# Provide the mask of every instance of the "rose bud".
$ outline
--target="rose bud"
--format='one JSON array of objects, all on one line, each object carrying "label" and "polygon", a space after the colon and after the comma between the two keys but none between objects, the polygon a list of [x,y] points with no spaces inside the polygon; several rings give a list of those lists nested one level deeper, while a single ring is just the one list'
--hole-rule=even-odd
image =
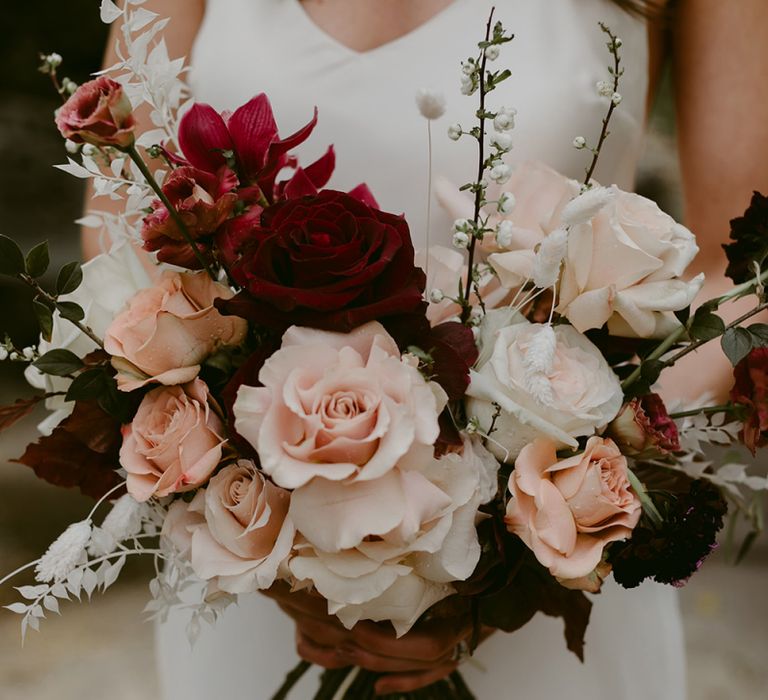
[{"label": "rose bud", "polygon": [[743,427],[740,433],[740,438],[754,455],[757,447],[765,445],[768,441],[768,348],[755,348],[737,364],[734,370],[734,376],[735,382],[730,394],[731,401],[747,409]]},{"label": "rose bud", "polygon": [[618,444],[624,454],[634,456],[650,452],[665,454],[680,450],[678,430],[674,420],[669,417],[661,397],[657,394],[651,393],[632,400],[623,406],[617,417],[608,426],[607,434]]},{"label": "rose bud", "polygon": [[115,81],[103,76],[81,85],[58,111],[55,119],[57,127],[64,138],[76,143],[88,143],[98,147],[111,146],[122,149],[133,145],[135,122],[132,112],[132,106],[121,85]]}]

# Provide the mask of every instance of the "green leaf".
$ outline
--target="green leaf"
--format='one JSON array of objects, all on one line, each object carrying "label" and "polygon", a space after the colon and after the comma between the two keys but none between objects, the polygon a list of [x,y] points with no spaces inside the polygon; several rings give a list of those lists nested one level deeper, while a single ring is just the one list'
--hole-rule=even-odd
[{"label": "green leaf", "polygon": [[15,276],[24,272],[25,268],[24,256],[18,245],[11,239],[4,235],[0,235],[0,274]]},{"label": "green leaf", "polygon": [[679,321],[683,325],[687,325],[690,315],[691,310],[690,305],[680,310],[674,312],[674,314]]},{"label": "green leaf", "polygon": [[49,266],[50,261],[48,245],[48,241],[44,241],[31,249],[27,255],[25,264],[27,274],[35,279],[45,274]]},{"label": "green leaf", "polygon": [[65,397],[67,401],[80,401],[96,399],[107,391],[107,382],[111,379],[102,368],[93,368],[80,373],[71,384]]},{"label": "green leaf", "polygon": [[71,351],[64,349],[55,349],[46,353],[36,360],[33,364],[39,371],[56,376],[64,376],[80,370],[84,365],[81,359]]},{"label": "green leaf", "polygon": [[768,324],[755,323],[749,326],[747,329],[750,333],[752,335],[753,347],[763,347],[768,346]]},{"label": "green leaf", "polygon": [[53,323],[52,310],[45,304],[37,300],[33,300],[33,310],[37,319],[40,330],[40,333],[44,340],[50,342],[52,337]]},{"label": "green leaf", "polygon": [[663,361],[657,360],[645,360],[641,366],[641,378],[649,385],[654,384],[658,379],[662,371],[666,365]]},{"label": "green leaf", "polygon": [[752,335],[747,329],[738,327],[728,329],[722,337],[721,342],[722,349],[734,367],[745,357],[746,357],[752,348]]},{"label": "green leaf", "polygon": [[80,305],[74,302],[68,301],[61,302],[57,302],[56,306],[62,318],[72,321],[78,322],[84,319],[85,315],[84,311]]},{"label": "green leaf", "polygon": [[689,330],[690,335],[696,340],[705,341],[711,340],[720,336],[725,332],[725,324],[721,317],[706,310],[699,309],[695,314]]},{"label": "green leaf", "polygon": [[83,276],[81,267],[79,262],[75,261],[67,264],[62,267],[57,276],[56,289],[58,294],[67,294],[73,292],[81,284]]}]

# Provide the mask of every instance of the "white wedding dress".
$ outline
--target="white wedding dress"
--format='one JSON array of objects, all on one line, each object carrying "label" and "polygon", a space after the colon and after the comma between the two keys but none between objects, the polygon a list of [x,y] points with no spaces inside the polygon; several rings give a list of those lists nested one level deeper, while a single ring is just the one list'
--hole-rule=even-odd
[{"label": "white wedding dress", "polygon": [[[426,244],[427,126],[415,107],[414,94],[420,86],[441,90],[447,98],[447,115],[433,125],[434,173],[459,184],[470,180],[476,166],[476,148],[468,137],[455,144],[444,135],[449,122],[471,125],[476,100],[459,94],[459,60],[474,54],[491,5],[487,0],[458,0],[417,30],[364,54],[348,49],[319,29],[305,13],[299,0],[208,0],[205,19],[194,49],[190,79],[196,98],[220,109],[233,109],[261,91],[269,94],[283,135],[308,122],[315,104],[319,109],[319,126],[298,152],[304,164],[319,156],[330,143],[336,146],[337,165],[331,186],[344,191],[365,180],[385,210],[406,213],[417,248]],[[596,140],[606,101],[596,95],[595,83],[606,78],[609,57],[598,21],[607,22],[622,39],[625,73],[621,89],[622,99],[595,177],[631,190],[643,134],[648,74],[647,30],[645,24],[606,0],[496,0],[496,15],[517,38],[504,47],[498,63],[511,68],[513,76],[489,98],[494,106],[514,106],[518,111],[511,163],[536,158],[575,178],[582,177],[588,154],[570,145],[577,134]],[[461,668],[479,699],[572,700],[684,700],[685,666],[681,623],[674,589],[650,584],[628,592],[611,583],[595,599],[583,665],[565,649],[561,621],[537,615],[529,625],[512,635],[497,633],[479,648],[474,660]],[[256,594],[229,608],[215,627],[205,628],[193,649],[187,640],[185,615],[177,613],[157,630],[158,666],[165,700],[268,700],[296,662],[293,625],[271,600]],[[434,205],[430,243],[450,241],[450,217]],[[309,673],[291,696],[297,700],[311,699],[317,678]]]}]

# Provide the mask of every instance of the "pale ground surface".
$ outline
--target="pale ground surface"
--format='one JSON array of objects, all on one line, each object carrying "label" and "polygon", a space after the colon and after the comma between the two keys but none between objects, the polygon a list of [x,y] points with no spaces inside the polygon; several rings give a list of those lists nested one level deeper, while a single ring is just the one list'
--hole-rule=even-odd
[{"label": "pale ground surface", "polygon": [[[91,604],[65,606],[63,617],[50,616],[40,634],[31,633],[24,650],[19,645],[18,617],[0,609],[0,700],[153,700],[158,697],[152,646],[152,626],[142,622],[141,612],[148,595],[145,570],[127,567],[126,579],[102,597],[98,595]],[[765,700],[768,696],[768,552],[765,535],[761,546],[747,564],[735,569],[720,560],[710,562],[681,594],[687,636],[690,700]],[[15,429],[0,436],[0,575],[38,556],[65,525],[86,515],[90,501],[38,482],[26,468],[6,462],[21,453],[25,444],[34,438],[28,422],[29,429]],[[43,134],[43,128],[21,119],[17,115],[40,115],[40,121],[47,119],[34,104],[26,104],[19,110],[8,104],[0,106],[4,129],[0,134],[0,149],[7,164],[9,154],[26,160],[18,150],[11,150],[12,142],[31,132]],[[61,192],[63,203],[75,201],[69,213],[44,209],[37,212],[52,236],[57,259],[75,257],[73,229],[62,230],[61,224],[76,217],[76,191]],[[658,139],[652,142],[647,162],[667,208],[675,169],[668,142]],[[0,194],[4,222],[14,234],[25,235],[29,245],[38,235],[24,228],[22,212],[35,204],[31,194],[28,202],[9,201]],[[0,403],[22,394],[23,387],[0,365]],[[16,600],[8,586],[0,589],[0,606]],[[50,175],[51,188],[71,185],[66,177]],[[52,146],[45,155],[35,154],[35,158],[56,161]],[[23,176],[24,172],[12,162],[8,170]],[[44,188],[49,185],[38,180],[34,184]],[[16,585],[30,582],[21,576]]]}]

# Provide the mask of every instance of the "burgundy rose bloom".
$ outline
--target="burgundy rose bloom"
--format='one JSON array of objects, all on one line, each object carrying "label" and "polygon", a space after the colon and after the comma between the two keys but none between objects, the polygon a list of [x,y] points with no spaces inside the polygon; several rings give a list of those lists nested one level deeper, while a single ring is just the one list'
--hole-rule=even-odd
[{"label": "burgundy rose bloom", "polygon": [[[225,167],[213,174],[187,166],[172,171],[163,185],[162,190],[179,215],[192,239],[197,240],[215,232],[231,215],[238,198],[234,190],[237,185],[237,179],[234,173]],[[144,218],[141,233],[145,250],[158,253],[159,261],[196,269],[199,264],[181,232],[166,208],[158,199],[152,204],[153,212]]]},{"label": "burgundy rose bloom", "polygon": [[670,418],[659,394],[651,393],[641,397],[633,399],[623,407],[608,429],[608,433],[619,446],[623,454],[634,456],[651,452],[665,454],[680,450],[678,430],[674,420]]},{"label": "burgundy rose bloom", "polygon": [[424,272],[414,265],[414,252],[406,219],[368,206],[348,194],[334,191],[324,191],[315,196],[286,200],[266,209],[262,214],[259,231],[253,231],[229,273],[244,290],[218,307],[224,312],[236,315],[279,332],[291,325],[298,325],[347,332],[368,321],[376,319],[384,322],[387,317],[416,311],[423,308]]},{"label": "burgundy rose bloom", "polygon": [[96,146],[110,146],[125,148],[133,144],[135,123],[130,102],[125,94],[121,85],[115,81],[103,76],[80,86],[58,111],[55,119],[56,125],[63,137],[77,143],[89,143]]},{"label": "burgundy rose bloom", "polygon": [[735,383],[730,394],[731,401],[744,407],[746,411],[743,427],[740,433],[740,438],[754,455],[757,448],[768,444],[768,347],[755,348],[742,360],[737,364],[734,370]]},{"label": "burgundy rose bloom", "polygon": [[228,162],[229,157],[234,158],[236,170],[243,184],[256,187],[270,203],[280,196],[291,196],[314,193],[328,182],[335,166],[335,157],[332,148],[316,162],[295,174],[297,181],[293,187],[294,193],[285,192],[293,179],[276,186],[275,179],[282,168],[296,168],[296,159],[288,155],[288,151],[296,147],[308,138],[317,123],[317,110],[309,123],[287,138],[281,140],[268,97],[261,93],[230,115],[220,114],[208,104],[196,103],[183,117],[179,127],[178,142],[186,161],[194,167],[213,173]]}]

